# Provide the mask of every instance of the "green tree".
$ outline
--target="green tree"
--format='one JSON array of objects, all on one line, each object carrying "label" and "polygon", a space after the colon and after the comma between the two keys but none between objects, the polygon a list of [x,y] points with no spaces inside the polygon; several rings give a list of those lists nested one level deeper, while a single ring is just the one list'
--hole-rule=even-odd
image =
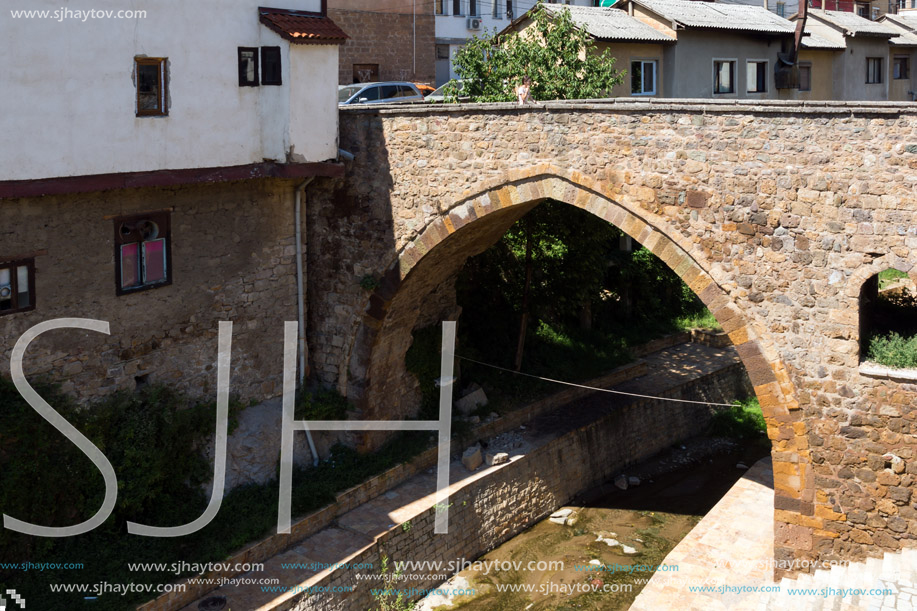
[{"label": "green tree", "polygon": [[623,74],[614,69],[615,60],[608,51],[597,53],[592,37],[574,23],[568,10],[550,11],[541,7],[540,2],[532,12],[533,24],[522,33],[513,32],[501,37],[496,32],[473,38],[455,54],[453,61],[456,74],[465,82],[462,94],[478,102],[512,101],[516,99],[514,89],[526,76],[531,79],[530,98],[534,100],[585,99],[607,96],[612,87],[622,82]]}]

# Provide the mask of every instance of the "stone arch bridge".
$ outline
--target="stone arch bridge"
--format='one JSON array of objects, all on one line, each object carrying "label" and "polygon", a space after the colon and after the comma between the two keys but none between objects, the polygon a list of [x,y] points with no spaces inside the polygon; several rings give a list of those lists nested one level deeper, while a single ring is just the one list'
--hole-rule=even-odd
[{"label": "stone arch bridge", "polygon": [[[595,103],[559,102],[522,107],[506,104],[350,109],[341,112],[341,147],[355,154],[344,179],[310,187],[308,224],[309,358],[312,373],[359,402],[366,418],[402,418],[417,406],[416,383],[403,367],[412,330],[457,314],[453,279],[468,257],[485,250],[530,209],[548,197],[577,206],[611,222],[659,256],[699,295],[728,333],[743,360],[765,414],[774,462],[776,561],[852,559],[917,545],[917,454],[917,386],[914,381],[869,376],[860,370],[858,309],[861,285],[875,273],[890,267],[917,275],[917,105],[772,102],[754,104],[661,100],[657,103],[610,100]],[[888,468],[888,452],[904,459],[905,470]]]}]

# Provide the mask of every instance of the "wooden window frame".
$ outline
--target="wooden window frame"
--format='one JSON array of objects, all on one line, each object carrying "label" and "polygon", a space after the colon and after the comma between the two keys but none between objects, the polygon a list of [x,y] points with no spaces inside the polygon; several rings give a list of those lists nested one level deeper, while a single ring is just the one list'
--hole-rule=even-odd
[{"label": "wooden window frame", "polygon": [[[879,57],[866,57],[866,84],[883,84],[883,58]],[[875,61],[877,68],[874,75],[870,69]],[[871,76],[875,76],[876,80],[870,80]]]},{"label": "wooden window frame", "polygon": [[[0,316],[34,310],[36,306],[35,271],[35,262],[34,258],[24,258],[0,262],[0,269],[10,269],[10,279],[12,292],[11,297],[11,308],[7,310],[0,310]],[[19,292],[18,291],[18,267],[27,266],[28,272],[28,277],[30,304],[24,307],[18,307]]]},{"label": "wooden window frame", "polygon": [[[157,58],[149,57],[135,57],[135,70],[136,82],[135,105],[136,116],[140,117],[151,116],[168,116],[168,81],[167,66],[168,58],[162,57]],[[159,107],[155,109],[140,109],[140,66],[150,66],[150,65],[158,67],[158,75],[160,88],[159,93]]]},{"label": "wooden window frame", "polygon": [[[260,49],[261,71],[261,85],[268,86],[279,86],[283,84],[282,79],[282,56],[281,47],[277,46],[262,46]],[[264,66],[267,66],[269,61],[273,61],[273,58],[269,58],[267,54],[276,54],[277,74],[277,79],[269,79],[265,78],[266,71]]]},{"label": "wooden window frame", "polygon": [[[910,78],[910,57],[907,55],[894,55],[892,63],[892,80],[906,80]],[[895,77],[895,67],[899,65],[904,66],[903,74],[899,73],[899,75]]]},{"label": "wooden window frame", "polygon": [[[117,217],[113,220],[115,269],[114,273],[116,292],[118,296],[135,293],[170,285],[172,284],[172,259],[171,210],[162,210],[153,212]],[[153,221],[160,228],[156,239],[164,238],[165,274],[165,280],[148,283],[143,281],[143,272],[145,268],[142,256],[142,244],[151,240],[137,239],[136,231],[126,235],[122,231],[122,226],[135,226],[145,220]],[[122,247],[129,244],[138,244],[138,253],[141,284],[127,287],[122,286]]]},{"label": "wooden window frame", "polygon": [[[811,91],[812,81],[812,62],[800,62],[799,65],[800,72],[799,85],[799,91]],[[806,69],[808,73],[808,87],[804,89],[802,86],[802,80],[801,73],[803,69]]]},{"label": "wooden window frame", "polygon": [[[260,55],[258,47],[238,47],[237,52],[239,87],[255,87],[259,86],[260,70]],[[252,81],[248,81],[243,70],[243,53],[251,53],[254,59],[254,77]]]}]

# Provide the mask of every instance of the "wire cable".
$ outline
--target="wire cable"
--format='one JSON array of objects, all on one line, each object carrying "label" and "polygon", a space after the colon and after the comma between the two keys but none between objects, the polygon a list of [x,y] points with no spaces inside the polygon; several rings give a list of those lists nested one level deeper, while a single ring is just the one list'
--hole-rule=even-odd
[{"label": "wire cable", "polygon": [[628,396],[649,399],[682,403],[699,404],[712,406],[733,407],[733,404],[728,404],[712,402],[670,398],[600,388],[554,379],[512,370],[459,355],[453,353],[453,357],[513,374],[541,380],[558,384],[586,389],[594,391]]}]

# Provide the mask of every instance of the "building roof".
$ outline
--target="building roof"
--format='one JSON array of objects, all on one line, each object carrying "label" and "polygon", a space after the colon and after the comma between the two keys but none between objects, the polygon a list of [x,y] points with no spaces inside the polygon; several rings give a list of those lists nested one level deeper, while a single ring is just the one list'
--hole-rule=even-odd
[{"label": "building roof", "polygon": [[571,5],[547,4],[541,6],[550,13],[558,13],[564,10],[568,10],[574,23],[596,39],[608,41],[667,42],[675,42],[675,39],[629,15],[626,11],[609,7],[590,7]]},{"label": "building roof", "polygon": [[846,49],[846,45],[841,36],[841,40],[837,41],[813,32],[807,26],[804,31],[804,35],[801,41],[802,48],[813,49],[838,50]]},{"label": "building roof", "polygon": [[899,26],[912,31],[917,31],[917,11],[904,11],[897,14],[889,13],[883,16],[882,23],[886,20],[890,21]]},{"label": "building roof", "polygon": [[836,11],[831,11],[809,8],[808,15],[843,30],[845,36],[885,36],[889,38],[898,34],[896,30],[885,24],[866,19],[852,12]]},{"label": "building roof", "polygon": [[899,34],[889,40],[890,44],[894,46],[899,46],[912,47],[917,46],[917,12],[905,12],[897,14],[887,14],[882,17],[880,21],[894,30]]},{"label": "building roof", "polygon": [[262,23],[285,39],[297,44],[320,44],[324,45],[337,44],[343,44],[348,38],[345,32],[338,27],[331,19],[324,15],[311,12],[259,7],[259,18]]},{"label": "building roof", "polygon": [[917,47],[917,34],[906,32],[902,32],[901,34],[888,40],[892,46],[910,47]]},{"label": "building roof", "polygon": [[714,2],[701,2],[689,0],[630,0],[630,1],[682,26],[692,28],[702,28],[777,34],[792,34],[795,30],[794,24],[767,10],[762,6],[755,6]]}]

